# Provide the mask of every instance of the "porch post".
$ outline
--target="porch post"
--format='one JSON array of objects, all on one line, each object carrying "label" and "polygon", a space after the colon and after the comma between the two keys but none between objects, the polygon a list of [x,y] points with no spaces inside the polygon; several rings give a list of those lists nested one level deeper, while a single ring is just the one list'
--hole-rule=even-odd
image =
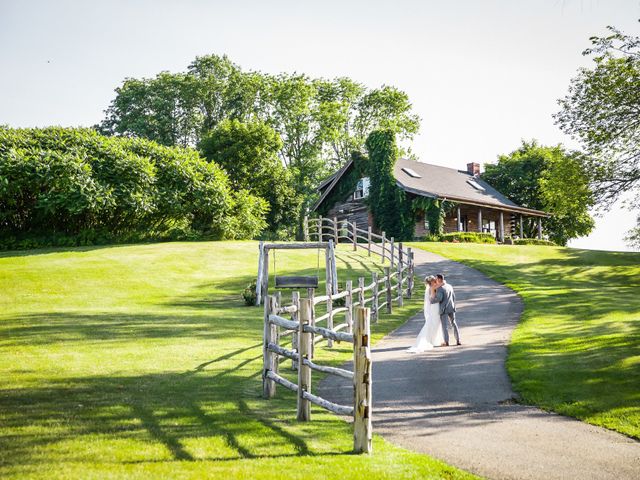
[{"label": "porch post", "polygon": [[520,238],[524,238],[523,227],[523,216],[524,215],[520,214],[519,220]]},{"label": "porch post", "polygon": [[542,239],[542,224],[541,217],[538,217],[538,239]]},{"label": "porch post", "polygon": [[477,230],[481,233],[483,231],[482,224],[482,211],[480,207],[478,210],[478,226]]},{"label": "porch post", "polygon": [[500,241],[503,242],[504,242],[505,238],[504,237],[504,215],[503,211],[500,211],[499,222],[499,227]]},{"label": "porch post", "polygon": [[461,214],[461,210],[459,206],[457,208],[457,230],[458,232],[462,231]]}]

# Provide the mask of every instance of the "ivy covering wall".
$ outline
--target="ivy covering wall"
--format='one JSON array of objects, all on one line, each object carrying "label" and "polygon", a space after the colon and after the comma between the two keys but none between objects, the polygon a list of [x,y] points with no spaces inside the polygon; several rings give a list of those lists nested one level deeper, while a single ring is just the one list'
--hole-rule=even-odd
[{"label": "ivy covering wall", "polygon": [[420,211],[424,212],[425,217],[427,221],[429,229],[429,233],[435,235],[442,235],[444,232],[444,226],[446,214],[453,206],[450,202],[446,202],[439,199],[435,199],[426,197],[418,196],[412,201],[412,209],[414,214]]},{"label": "ivy covering wall", "polygon": [[398,155],[398,151],[394,132],[390,130],[375,130],[367,137],[366,144],[369,155],[369,175],[370,179],[369,200],[370,209],[377,229],[385,231],[389,237],[393,236],[398,240],[410,240],[414,237],[415,223],[410,201],[404,191],[397,186],[393,171]]}]

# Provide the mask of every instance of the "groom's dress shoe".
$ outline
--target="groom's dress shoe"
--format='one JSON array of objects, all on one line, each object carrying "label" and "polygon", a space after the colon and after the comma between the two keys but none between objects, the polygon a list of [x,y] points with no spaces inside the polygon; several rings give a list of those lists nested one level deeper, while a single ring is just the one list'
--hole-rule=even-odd
[{"label": "groom's dress shoe", "polygon": [[463,344],[461,342],[457,342],[457,346],[461,346]]}]

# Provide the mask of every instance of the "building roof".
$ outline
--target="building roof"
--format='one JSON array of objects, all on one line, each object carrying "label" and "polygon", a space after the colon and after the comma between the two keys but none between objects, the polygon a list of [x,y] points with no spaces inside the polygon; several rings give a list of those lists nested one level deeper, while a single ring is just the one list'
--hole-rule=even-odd
[{"label": "building roof", "polygon": [[[405,191],[418,195],[434,198],[445,199],[455,202],[489,207],[536,216],[549,216],[544,212],[519,206],[478,177],[474,176],[465,170],[458,170],[402,158],[397,160],[394,169],[394,175],[399,186]],[[327,179],[320,185],[319,190],[324,190],[314,209],[318,207],[327,196],[329,192],[338,182],[346,170],[352,165],[349,161],[342,169]]]}]

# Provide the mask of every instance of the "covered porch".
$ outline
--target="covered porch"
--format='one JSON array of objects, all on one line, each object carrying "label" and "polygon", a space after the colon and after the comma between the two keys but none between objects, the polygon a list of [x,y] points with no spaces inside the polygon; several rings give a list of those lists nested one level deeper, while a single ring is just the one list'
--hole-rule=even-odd
[{"label": "covered porch", "polygon": [[[507,208],[480,205],[458,202],[446,215],[444,225],[444,233],[465,232],[491,233],[499,242],[504,242],[507,237],[516,238],[543,238],[542,218],[548,215],[544,213],[519,207]],[[416,226],[415,233],[418,238],[430,234],[428,224],[422,212],[416,220]]]}]

